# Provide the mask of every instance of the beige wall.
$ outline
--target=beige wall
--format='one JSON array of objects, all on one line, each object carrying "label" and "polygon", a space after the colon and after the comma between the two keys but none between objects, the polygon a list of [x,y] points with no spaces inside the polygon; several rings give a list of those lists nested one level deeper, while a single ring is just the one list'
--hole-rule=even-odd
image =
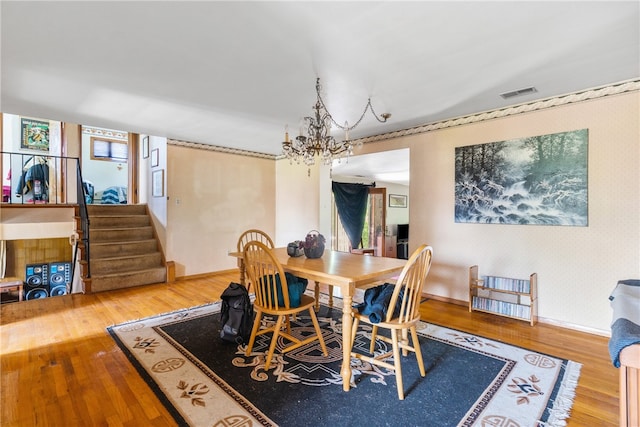
[{"label": "beige wall", "polygon": [[[408,147],[411,151],[409,204],[411,231],[411,251],[424,241],[435,249],[434,264],[426,288],[429,293],[461,301],[468,301],[467,275],[469,265],[478,264],[481,273],[525,278],[535,271],[539,278],[539,314],[543,321],[558,323],[607,335],[611,318],[608,296],[619,279],[640,278],[640,174],[637,166],[640,159],[640,93],[632,92],[506,117],[367,144],[357,154]],[[273,161],[180,147],[168,146],[168,182],[167,259],[177,261],[177,277],[234,268],[236,262],[227,256],[227,250],[234,249],[238,235],[246,228],[262,228],[273,236],[278,245],[303,237],[307,230],[316,228],[328,236],[330,228],[330,176],[329,167],[290,165],[288,160]],[[463,224],[454,222],[454,147],[589,128],[589,225],[584,227],[517,225]]]},{"label": "beige wall", "polygon": [[275,232],[275,204],[276,162],[272,160],[242,156],[180,146],[167,145],[167,196],[166,257],[176,263],[176,277],[186,276],[228,269],[237,267],[237,262],[226,254],[230,250],[235,250],[239,234],[247,228],[259,228],[273,236]]},{"label": "beige wall", "polygon": [[288,243],[295,240],[303,240],[309,230],[318,230],[324,235],[328,234],[330,229],[321,229],[319,217],[320,213],[318,191],[320,180],[320,172],[318,164],[311,167],[295,164],[291,165],[289,159],[276,160],[276,232],[274,241],[277,246],[284,246]]},{"label": "beige wall", "polygon": [[[366,144],[357,154],[409,147],[411,152],[411,182],[409,196],[409,219],[411,226],[411,251],[423,241],[435,248],[434,264],[426,288],[429,293],[462,301],[468,300],[467,273],[469,265],[478,264],[481,274],[501,275],[525,278],[532,272],[538,272],[540,315],[544,321],[557,322],[604,334],[608,333],[611,317],[608,296],[618,280],[640,277],[640,93],[632,92],[496,119]],[[176,261],[176,275],[180,277],[234,268],[237,261],[227,256],[227,251],[234,250],[238,235],[247,228],[261,228],[273,236],[278,246],[302,237],[311,229],[318,229],[330,238],[330,169],[325,166],[290,165],[288,160],[270,160],[171,145],[166,146],[166,199],[153,201],[166,206],[166,222],[160,214],[155,218],[168,260]],[[585,227],[460,224],[454,222],[454,147],[574,130],[589,129],[589,225]]]},{"label": "beige wall", "polygon": [[[640,93],[618,95],[502,118],[373,143],[365,144],[361,152],[383,151],[404,147],[410,147],[410,217],[411,231],[410,252],[423,242],[434,246],[434,262],[426,288],[427,292],[444,297],[468,301],[467,275],[469,265],[478,264],[480,273],[525,278],[537,271],[539,282],[539,315],[547,321],[568,324],[582,329],[608,334],[611,316],[608,296],[619,279],[640,278],[640,108]],[[463,224],[454,222],[454,147],[574,130],[589,129],[588,194],[588,227],[520,225]],[[320,191],[327,192],[327,186],[322,182]]]},{"label": "beige wall", "polygon": [[[170,199],[168,189],[168,173],[167,138],[161,137],[149,136],[149,156],[145,158],[142,152],[142,142],[145,135],[139,138],[140,149],[138,151],[138,184],[139,188],[138,197],[138,203],[147,205],[164,252],[166,255],[167,251],[166,239],[167,213],[168,202]],[[153,190],[154,180],[154,174],[160,173],[159,177],[163,182],[163,196],[154,196]],[[154,150],[157,154],[158,165],[152,166],[154,157]]]}]

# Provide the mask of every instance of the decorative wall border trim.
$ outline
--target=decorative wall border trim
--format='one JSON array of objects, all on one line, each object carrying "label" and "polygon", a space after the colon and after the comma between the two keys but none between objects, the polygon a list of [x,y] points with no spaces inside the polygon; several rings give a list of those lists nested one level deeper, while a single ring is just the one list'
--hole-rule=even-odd
[{"label": "decorative wall border trim", "polygon": [[103,137],[119,139],[128,140],[128,134],[127,132],[111,130],[86,126],[82,125],[82,133],[84,134]]},{"label": "decorative wall border trim", "polygon": [[392,132],[361,138],[353,142],[370,143],[405,136],[418,134],[436,130],[510,116],[523,113],[542,110],[548,108],[614,95],[640,90],[640,80],[630,80],[624,82],[578,92],[561,96],[553,97],[503,108],[442,121],[432,123]]},{"label": "decorative wall border trim", "polygon": [[204,150],[224,153],[252,157],[273,160],[279,158],[275,155],[239,149],[199,143],[171,139],[167,139],[167,145],[171,145]]},{"label": "decorative wall border trim", "polygon": [[[634,79],[618,83],[559,96],[538,100],[532,102],[515,105],[503,108],[431,123],[396,131],[375,135],[354,140],[355,143],[369,143],[423,133],[468,124],[530,112],[613,95],[636,91],[640,91],[640,79]],[[283,154],[275,155],[207,144],[167,139],[167,144],[172,145],[245,156],[275,160],[279,160],[287,158]]]}]

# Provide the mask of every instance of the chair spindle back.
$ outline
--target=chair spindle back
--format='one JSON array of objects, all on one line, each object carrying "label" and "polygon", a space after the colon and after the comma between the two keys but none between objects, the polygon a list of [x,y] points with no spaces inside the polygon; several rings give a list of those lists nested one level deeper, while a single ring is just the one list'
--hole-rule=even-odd
[{"label": "chair spindle back", "polygon": [[[397,302],[400,301],[400,313],[397,322],[400,323],[410,322],[420,318],[419,308],[423,287],[431,265],[433,251],[432,247],[422,244],[412,255],[406,264],[397,280],[395,288],[390,301],[389,307],[396,307]],[[394,318],[394,309],[388,309],[386,316],[387,322]]]},{"label": "chair spindle back", "polygon": [[[287,283],[285,274],[281,265],[269,247],[260,241],[250,241],[244,245],[243,257],[245,268],[250,280],[254,285],[255,299],[254,304],[268,309],[289,308],[290,304]],[[284,307],[279,306],[276,275],[281,284],[281,292],[283,296]]]},{"label": "chair spindle back", "polygon": [[275,247],[274,243],[270,236],[262,230],[256,229],[250,229],[243,232],[239,238],[237,244],[237,251],[242,252],[246,244],[251,241],[257,241],[261,242],[271,249]]}]

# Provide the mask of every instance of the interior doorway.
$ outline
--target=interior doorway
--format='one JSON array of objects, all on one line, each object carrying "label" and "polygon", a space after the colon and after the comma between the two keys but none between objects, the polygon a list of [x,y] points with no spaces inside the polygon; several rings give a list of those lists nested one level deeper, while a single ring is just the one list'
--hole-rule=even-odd
[{"label": "interior doorway", "polygon": [[369,190],[365,220],[360,242],[357,248],[353,248],[340,220],[334,198],[332,193],[332,207],[333,249],[338,251],[349,252],[353,249],[363,248],[364,249],[372,249],[375,256],[386,256],[385,249],[386,211],[385,205],[386,195],[386,188],[373,188],[372,186]]},{"label": "interior doorway", "polygon": [[91,204],[136,204],[138,200],[138,142],[139,138],[137,134],[130,133],[123,131],[86,126],[82,126],[81,137],[81,168],[87,194],[87,202]]},{"label": "interior doorway", "polygon": [[[408,200],[410,181],[410,148],[402,148],[393,150],[370,153],[352,156],[346,161],[334,160],[332,164],[331,179],[338,182],[375,183],[378,190],[384,188],[387,195],[380,196],[381,200],[375,198],[373,204],[384,212],[384,226],[374,218],[370,220],[369,225],[373,224],[373,228],[369,227],[368,236],[363,237],[364,243],[380,249],[375,253],[390,257],[397,257],[397,224],[409,224],[409,208]],[[332,250],[349,251],[349,241],[339,221],[332,193],[332,235],[333,241]],[[379,223],[384,231],[378,237],[376,227]],[[372,234],[376,236],[374,241],[368,240]],[[406,203],[395,203],[400,199]]]}]

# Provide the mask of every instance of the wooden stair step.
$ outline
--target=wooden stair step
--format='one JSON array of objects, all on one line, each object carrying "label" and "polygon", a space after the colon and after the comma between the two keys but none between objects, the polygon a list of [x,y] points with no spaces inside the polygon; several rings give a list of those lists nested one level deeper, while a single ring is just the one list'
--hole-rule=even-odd
[{"label": "wooden stair step", "polygon": [[106,215],[108,216],[98,215],[90,218],[90,230],[110,227],[121,228],[132,228],[148,226],[150,225],[150,218],[146,215]]},{"label": "wooden stair step", "polygon": [[120,215],[124,214],[133,215],[148,215],[147,206],[143,204],[138,205],[88,205],[87,208],[90,217],[100,215]]},{"label": "wooden stair step", "polygon": [[166,283],[166,269],[162,267],[153,268],[126,272],[109,274],[92,274],[91,281],[91,292],[99,292],[111,290],[120,289],[150,284]]},{"label": "wooden stair step", "polygon": [[[80,229],[80,249],[86,256],[86,250],[89,249],[90,262],[81,261],[83,280],[87,292],[98,292],[158,283],[167,283],[168,267],[165,263],[161,246],[154,231],[154,226],[147,205],[87,205],[89,217],[88,247],[86,247],[84,234]],[[81,218],[76,216],[76,221],[80,224]],[[90,273],[92,277],[85,277]]]},{"label": "wooden stair step", "polygon": [[160,252],[154,252],[137,255],[101,258],[91,258],[91,267],[92,275],[97,274],[121,273],[157,267],[162,267],[162,256]]},{"label": "wooden stair step", "polygon": [[90,229],[89,238],[91,243],[115,242],[148,239],[153,237],[153,228],[149,225],[144,227],[130,228],[119,228],[97,229]]},{"label": "wooden stair step", "polygon": [[113,256],[121,256],[134,255],[158,251],[158,245],[156,239],[144,239],[142,240],[119,241],[109,242],[92,242],[90,246],[91,254],[91,259],[102,258]]}]

